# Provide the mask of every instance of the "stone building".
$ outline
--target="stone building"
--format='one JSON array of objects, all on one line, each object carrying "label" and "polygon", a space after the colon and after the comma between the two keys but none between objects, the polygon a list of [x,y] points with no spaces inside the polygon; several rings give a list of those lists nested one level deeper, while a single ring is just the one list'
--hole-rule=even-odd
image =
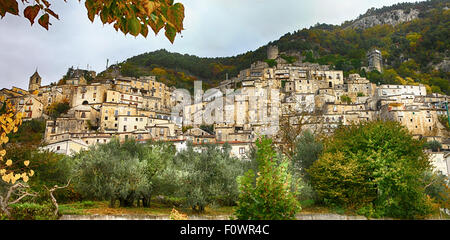
[{"label": "stone building", "polygon": [[378,49],[373,49],[367,53],[368,69],[370,71],[377,70],[378,72],[382,72],[383,68],[383,61],[381,51],[377,50]]},{"label": "stone building", "polygon": [[36,68],[36,70],[35,73],[30,77],[29,82],[29,92],[33,92],[37,90],[41,87],[41,83],[42,79],[38,73]]}]

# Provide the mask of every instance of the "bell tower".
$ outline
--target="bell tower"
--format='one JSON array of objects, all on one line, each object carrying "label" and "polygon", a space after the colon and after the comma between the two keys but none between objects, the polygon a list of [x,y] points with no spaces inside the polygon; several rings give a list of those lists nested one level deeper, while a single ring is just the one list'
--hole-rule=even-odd
[{"label": "bell tower", "polygon": [[42,80],[37,71],[37,68],[35,72],[30,78],[29,83],[29,92],[32,92],[39,89],[41,86],[41,80]]}]

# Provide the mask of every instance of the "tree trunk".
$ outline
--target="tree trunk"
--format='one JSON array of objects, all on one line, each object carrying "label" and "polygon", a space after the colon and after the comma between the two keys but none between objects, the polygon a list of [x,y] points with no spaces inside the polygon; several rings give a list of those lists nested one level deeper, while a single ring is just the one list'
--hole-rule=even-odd
[{"label": "tree trunk", "polygon": [[114,208],[115,207],[115,203],[116,199],[112,198],[110,200],[109,206],[110,208]]},{"label": "tree trunk", "polygon": [[151,205],[151,195],[147,195],[149,196],[142,198],[143,207],[145,208],[149,208]]},{"label": "tree trunk", "polygon": [[118,206],[122,207],[125,207],[125,200],[123,199],[119,199],[120,205]]}]

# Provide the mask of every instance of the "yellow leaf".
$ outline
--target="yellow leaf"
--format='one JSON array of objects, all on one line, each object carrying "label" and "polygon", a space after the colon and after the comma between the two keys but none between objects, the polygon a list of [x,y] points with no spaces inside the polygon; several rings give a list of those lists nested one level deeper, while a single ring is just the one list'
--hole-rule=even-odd
[{"label": "yellow leaf", "polygon": [[6,155],[6,149],[5,151],[4,149],[0,151],[0,156],[2,156],[2,157]]},{"label": "yellow leaf", "polygon": [[10,180],[9,175],[3,175],[2,178],[3,181],[7,183],[9,183]]},{"label": "yellow leaf", "polygon": [[10,159],[6,161],[6,165],[9,166],[13,165],[12,164],[12,159],[11,161]]},{"label": "yellow leaf", "polygon": [[6,173],[6,169],[0,169],[0,174],[3,175]]},{"label": "yellow leaf", "polygon": [[27,160],[25,162],[24,160],[24,165],[27,166],[28,166],[30,162],[31,161]]},{"label": "yellow leaf", "polygon": [[22,178],[24,182],[28,182],[29,179],[28,176],[24,175],[26,176],[23,176]]},{"label": "yellow leaf", "polygon": [[34,175],[34,171],[32,170],[31,169],[29,175],[30,177]]}]

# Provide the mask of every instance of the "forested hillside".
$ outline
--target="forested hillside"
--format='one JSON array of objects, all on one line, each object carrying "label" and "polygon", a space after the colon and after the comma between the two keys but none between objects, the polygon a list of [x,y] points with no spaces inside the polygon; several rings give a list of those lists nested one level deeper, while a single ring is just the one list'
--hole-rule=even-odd
[{"label": "forested hillside", "polygon": [[[354,21],[348,21],[339,26],[335,25],[320,24],[284,35],[280,39],[263,46],[256,50],[232,57],[202,58],[196,56],[173,53],[163,50],[147,53],[133,57],[120,64],[122,74],[126,76],[139,76],[151,74],[159,76],[160,80],[171,86],[191,88],[191,82],[196,79],[204,80],[204,87],[210,87],[225,79],[227,72],[230,78],[236,76],[241,70],[249,67],[251,63],[260,60],[266,60],[266,50],[268,45],[277,45],[281,52],[297,51],[305,57],[304,61],[330,65],[335,69],[343,70],[346,75],[357,72],[370,79],[373,83],[410,84],[426,84],[429,92],[433,92],[450,94],[449,54],[450,44],[450,0],[435,0],[417,3],[404,3],[378,9],[370,9]],[[418,18],[394,25],[386,24],[365,28],[350,27],[354,23],[363,18],[375,15],[379,16],[394,10],[401,10],[406,13],[410,11],[419,11]],[[361,71],[361,67],[367,65],[366,54],[371,48],[376,48],[382,51],[384,62],[384,71],[380,73],[375,71],[368,73]]]}]

